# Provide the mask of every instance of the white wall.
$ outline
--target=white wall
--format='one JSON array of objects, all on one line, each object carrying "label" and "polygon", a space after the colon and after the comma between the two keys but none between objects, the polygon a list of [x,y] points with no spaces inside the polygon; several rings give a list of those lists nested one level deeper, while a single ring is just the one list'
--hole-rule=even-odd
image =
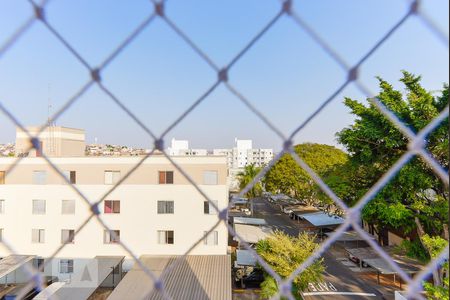
[{"label": "white wall", "polygon": [[[121,240],[138,256],[143,254],[168,255],[182,255],[198,240],[202,238],[204,232],[211,228],[217,220],[217,215],[203,215],[203,198],[191,185],[121,185],[106,199],[122,201],[120,214],[109,215],[102,214],[101,217],[111,228],[120,230]],[[0,195],[5,201],[5,213],[0,216],[0,228],[3,228],[3,238],[9,242],[19,254],[27,254],[48,257],[61,245],[61,229],[76,229],[90,216],[90,209],[70,187],[61,185],[0,185]],[[75,236],[75,243],[66,245],[57,256],[65,258],[92,258],[98,255],[121,255],[131,257],[119,244],[103,244],[103,229],[94,218]],[[227,229],[222,223],[219,228],[219,246],[205,246],[202,241],[190,254],[226,254],[227,244]],[[212,199],[219,200],[219,206],[224,209],[227,204],[228,191],[225,185],[200,186]],[[78,185],[81,191],[92,200],[98,200],[111,186],[99,185]],[[174,215],[157,215],[157,200],[174,200],[175,211]],[[175,241],[174,245],[158,245],[157,240],[157,230],[174,230]],[[61,215],[61,199],[76,199],[76,215]],[[46,199],[46,215],[32,215],[32,199]],[[31,243],[31,228],[45,229],[45,243],[41,244]],[[0,248],[0,257],[9,255],[4,248]]]}]

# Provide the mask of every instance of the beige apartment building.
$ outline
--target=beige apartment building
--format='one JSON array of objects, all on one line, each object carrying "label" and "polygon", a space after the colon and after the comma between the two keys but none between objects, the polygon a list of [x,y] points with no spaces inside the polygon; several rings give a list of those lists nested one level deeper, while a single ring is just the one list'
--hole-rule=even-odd
[{"label": "beige apartment building", "polygon": [[[133,263],[130,255],[118,242],[123,242],[138,257],[145,255],[183,255],[196,243],[190,255],[226,255],[228,234],[226,227],[222,222],[209,235],[205,234],[218,222],[218,212],[163,155],[152,156],[147,159],[98,205],[99,216],[115,234],[104,229],[95,218],[88,219],[92,214],[92,204],[98,201],[140,161],[142,157],[83,157],[77,149],[72,149],[71,142],[78,146],[78,138],[84,145],[84,132],[60,127],[60,138],[53,137],[56,146],[49,150],[44,139],[43,144],[44,153],[53,149],[57,155],[52,155],[51,160],[71,183],[88,199],[88,203],[56,172],[36,153],[29,153],[10,173],[6,173],[17,158],[0,158],[0,238],[12,245],[18,254],[33,255],[38,264],[50,259],[50,267],[43,270],[46,275],[57,276],[59,280],[66,280],[83,269],[90,259],[99,256],[125,256],[124,269],[130,269]],[[227,172],[226,158],[216,156],[171,157],[186,172],[198,186],[221,210],[227,207],[228,201]],[[26,140],[18,130],[18,145],[25,145]],[[0,244],[0,258],[11,254]],[[63,244],[62,250],[53,258],[49,258]],[[70,150],[66,157],[67,146]],[[82,230],[74,234],[82,226]]]}]

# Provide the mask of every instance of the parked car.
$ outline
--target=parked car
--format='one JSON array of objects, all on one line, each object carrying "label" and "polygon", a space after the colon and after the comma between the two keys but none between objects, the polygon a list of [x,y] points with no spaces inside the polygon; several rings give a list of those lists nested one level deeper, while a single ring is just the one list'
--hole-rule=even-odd
[{"label": "parked car", "polygon": [[[254,269],[250,274],[242,276],[242,282],[240,276],[235,277],[236,286],[239,287],[243,288],[250,287],[259,288],[261,283],[264,281],[264,275],[262,270],[260,269]],[[243,286],[241,286],[241,283],[243,283]]]},{"label": "parked car", "polygon": [[246,216],[250,216],[251,215],[251,211],[247,208],[242,208],[241,210]]},{"label": "parked car", "polygon": [[[360,259],[350,254],[349,255],[349,260],[354,262],[355,263],[359,266],[360,264]],[[369,267],[368,264],[363,261],[362,263],[362,267],[366,268]]]}]

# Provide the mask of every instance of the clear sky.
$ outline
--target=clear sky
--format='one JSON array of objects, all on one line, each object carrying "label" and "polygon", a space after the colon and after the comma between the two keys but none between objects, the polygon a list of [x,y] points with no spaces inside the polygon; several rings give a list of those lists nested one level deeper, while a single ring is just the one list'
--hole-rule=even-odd
[{"label": "clear sky", "polygon": [[[229,74],[229,82],[245,96],[287,136],[344,81],[346,73],[287,16],[283,16],[233,67]],[[102,73],[103,83],[115,94],[155,133],[159,134],[215,82],[217,74],[160,19],[156,19]],[[46,121],[48,98],[52,103],[54,112],[90,78],[88,72],[41,23],[37,23],[0,58],[0,101],[26,125],[40,124]],[[168,0],[165,13],[219,66],[225,66],[280,10],[279,0]],[[100,64],[134,28],[152,12],[153,7],[150,1],[64,0],[52,0],[46,10],[47,19],[92,66]],[[305,1],[294,1],[294,9],[312,27],[350,64],[357,62],[407,11],[409,2],[401,0],[345,1],[327,0]],[[423,85],[430,90],[441,89],[443,83],[449,81],[449,50],[418,18],[412,17],[363,65],[360,71],[361,80],[373,91],[378,91],[375,76],[380,76],[400,87],[397,80],[403,69],[423,76]],[[253,139],[255,146],[281,149],[281,140],[223,86],[219,86],[206,100],[167,136],[167,144],[172,137],[190,140],[191,146],[198,148],[219,148],[232,146],[234,138]],[[57,125],[85,128],[88,142],[112,143],[149,148],[152,140],[102,92],[95,85],[68,111],[57,121]],[[364,101],[365,97],[354,85],[350,85],[313,121],[295,137],[295,142],[314,142],[336,144],[335,133],[351,123],[352,117],[342,101],[345,96]],[[2,0],[0,4],[0,45],[33,13],[27,1]],[[449,25],[448,0],[428,0],[423,2],[423,8],[446,33]],[[0,113],[0,143],[14,142],[15,128],[9,121]]]}]

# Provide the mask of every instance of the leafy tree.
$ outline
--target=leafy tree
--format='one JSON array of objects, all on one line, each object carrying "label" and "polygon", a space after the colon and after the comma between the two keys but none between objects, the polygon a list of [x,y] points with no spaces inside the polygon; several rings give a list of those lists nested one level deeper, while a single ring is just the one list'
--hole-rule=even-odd
[{"label": "leafy tree", "polygon": [[[304,261],[318,249],[319,245],[313,241],[315,238],[305,233],[300,234],[297,238],[288,235],[280,231],[275,231],[275,233],[264,240],[260,240],[256,245],[256,251],[271,267],[280,277],[285,278],[289,277]],[[298,293],[306,288],[309,282],[319,282],[325,269],[322,259],[318,259],[301,273],[293,280],[293,288],[292,293],[296,298],[301,299]],[[278,292],[278,283],[266,273],[265,280],[261,285],[261,296],[265,298],[269,298]]]},{"label": "leafy tree", "polygon": [[[241,190],[242,189],[246,187],[257,175],[261,170],[261,168],[257,167],[253,164],[244,167],[244,170],[240,172],[237,174],[237,178],[239,182],[239,186]],[[262,189],[261,182],[256,182],[253,186],[247,193],[246,195],[249,199],[254,198],[260,195],[262,191]]]},{"label": "leafy tree", "polygon": [[[421,246],[428,251],[428,255],[432,258],[432,250],[427,243],[427,234],[438,237],[448,230],[448,187],[438,178],[430,167],[419,157],[415,157],[399,171],[397,175],[378,193],[376,197],[365,206],[362,212],[363,219],[374,225],[379,234],[390,228],[401,228],[406,234],[416,229]],[[344,103],[356,117],[354,124],[337,133],[338,141],[346,147],[350,154],[349,167],[356,171],[341,182],[342,186],[348,183],[350,187],[337,189],[351,205],[370,188],[408,149],[408,139],[371,103],[367,106],[355,100],[346,97]],[[448,105],[448,85],[445,84],[442,93],[436,96],[424,89],[420,84],[421,77],[404,71],[403,76],[400,80],[406,88],[405,93],[395,90],[391,84],[378,77],[380,90],[378,98],[386,107],[394,113],[415,132],[419,131],[431,122]],[[441,165],[448,169],[449,164],[448,141],[448,118],[427,137],[427,149]],[[439,272],[434,272],[433,277],[436,286],[440,286],[440,279]]]},{"label": "leafy tree", "polygon": [[[388,227],[403,228],[407,233],[416,228],[415,217],[424,225],[424,231],[434,236],[442,233],[443,225],[448,223],[448,189],[421,158],[416,157],[405,166],[401,170],[390,182],[363,210],[363,218],[370,223],[376,224],[379,229]],[[373,104],[366,106],[355,100],[346,97],[344,103],[356,117],[354,124],[337,133],[338,141],[345,146],[351,156],[349,168],[355,171],[343,182],[351,182],[350,188],[338,190],[351,205],[364,194],[407,150],[409,140],[385,117],[379,112]],[[441,95],[435,97],[420,85],[420,77],[404,71],[401,80],[406,89],[405,95],[394,89],[392,85],[378,77],[380,90],[378,97],[383,104],[394,113],[415,132],[421,130],[445,108],[448,102],[448,85],[444,85]],[[446,169],[449,165],[448,144],[448,118],[428,138],[427,148],[432,154]]]},{"label": "leafy tree", "polygon": [[[312,179],[296,162],[290,154],[285,154],[280,159],[267,173],[264,180],[266,190],[272,192],[281,192],[306,201],[310,204],[317,202],[322,195]],[[320,176],[324,176],[339,166],[345,164],[347,160],[347,155],[342,151],[332,146],[319,144],[307,143],[294,146],[295,152]]]}]

